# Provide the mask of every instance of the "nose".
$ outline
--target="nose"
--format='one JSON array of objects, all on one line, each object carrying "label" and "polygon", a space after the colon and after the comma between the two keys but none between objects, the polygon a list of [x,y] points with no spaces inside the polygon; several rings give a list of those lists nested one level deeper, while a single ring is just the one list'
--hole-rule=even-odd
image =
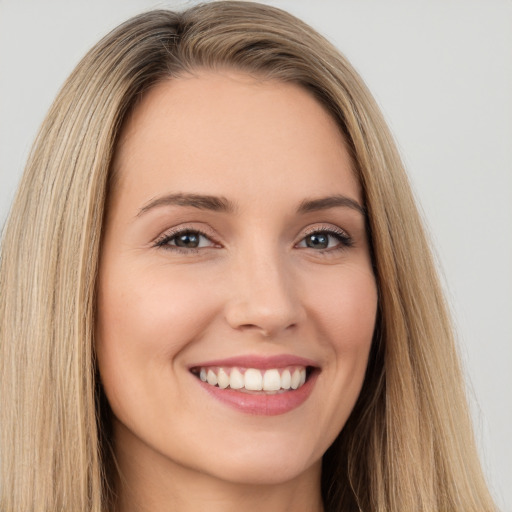
[{"label": "nose", "polygon": [[297,292],[297,288],[289,269],[283,259],[276,255],[264,254],[260,252],[243,257],[235,264],[231,275],[229,297],[225,307],[225,317],[227,322],[233,329],[246,332],[254,332],[266,337],[274,337],[291,330],[303,320],[305,313]]}]

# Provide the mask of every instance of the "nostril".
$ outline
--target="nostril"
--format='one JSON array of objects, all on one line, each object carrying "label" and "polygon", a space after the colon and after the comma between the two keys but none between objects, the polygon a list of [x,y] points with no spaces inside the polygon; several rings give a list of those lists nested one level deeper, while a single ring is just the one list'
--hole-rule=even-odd
[{"label": "nostril", "polygon": [[296,321],[289,322],[289,318],[274,316],[264,316],[262,315],[258,322],[236,324],[236,322],[230,322],[228,317],[228,323],[230,323],[231,327],[240,332],[249,331],[260,333],[265,338],[270,338],[278,334],[295,329],[298,324]]}]

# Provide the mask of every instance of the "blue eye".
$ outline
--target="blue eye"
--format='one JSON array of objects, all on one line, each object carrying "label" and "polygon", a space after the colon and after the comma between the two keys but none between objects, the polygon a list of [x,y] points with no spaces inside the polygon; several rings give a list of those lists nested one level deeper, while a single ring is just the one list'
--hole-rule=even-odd
[{"label": "blue eye", "polygon": [[160,240],[156,242],[155,246],[170,249],[184,250],[189,249],[193,250],[206,247],[211,247],[215,245],[207,235],[196,230],[188,230],[188,229],[166,235]]},{"label": "blue eye", "polygon": [[[215,247],[217,244],[207,235],[199,230],[189,229],[184,229],[163,235],[160,239],[155,242],[155,247],[187,253],[194,252],[204,248]],[[303,237],[296,247],[300,248],[313,249],[319,252],[324,251],[328,252],[332,251],[341,250],[352,246],[353,242],[349,235],[342,230],[331,229],[318,229],[309,233]]]},{"label": "blue eye", "polygon": [[353,245],[353,241],[347,234],[342,231],[326,230],[319,230],[310,233],[305,236],[298,245],[298,247],[305,248],[309,248],[319,250],[342,249]]}]

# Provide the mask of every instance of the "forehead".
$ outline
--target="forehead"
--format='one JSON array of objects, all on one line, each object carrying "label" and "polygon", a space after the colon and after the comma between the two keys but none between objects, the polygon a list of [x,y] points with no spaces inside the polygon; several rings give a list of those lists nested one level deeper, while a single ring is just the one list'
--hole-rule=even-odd
[{"label": "forehead", "polygon": [[286,191],[292,183],[296,189],[309,190],[309,196],[324,195],[332,188],[341,188],[360,200],[360,191],[343,135],[336,122],[321,104],[305,89],[295,84],[259,79],[245,74],[232,72],[201,72],[196,74],[168,80],[157,85],[138,104],[125,124],[116,153],[114,169],[120,181],[119,190],[145,190],[149,195],[172,190],[227,195],[226,185],[234,195],[238,191],[268,194],[264,189],[270,187]]}]

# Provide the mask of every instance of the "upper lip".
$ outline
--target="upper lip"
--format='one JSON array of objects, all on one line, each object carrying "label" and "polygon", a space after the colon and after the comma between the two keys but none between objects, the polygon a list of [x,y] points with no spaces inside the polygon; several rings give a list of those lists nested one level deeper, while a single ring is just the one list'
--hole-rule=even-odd
[{"label": "upper lip", "polygon": [[243,355],[220,359],[206,361],[191,365],[188,369],[204,367],[235,367],[261,369],[282,368],[289,366],[319,367],[318,363],[310,359],[289,354],[282,354],[273,356],[251,355]]}]

